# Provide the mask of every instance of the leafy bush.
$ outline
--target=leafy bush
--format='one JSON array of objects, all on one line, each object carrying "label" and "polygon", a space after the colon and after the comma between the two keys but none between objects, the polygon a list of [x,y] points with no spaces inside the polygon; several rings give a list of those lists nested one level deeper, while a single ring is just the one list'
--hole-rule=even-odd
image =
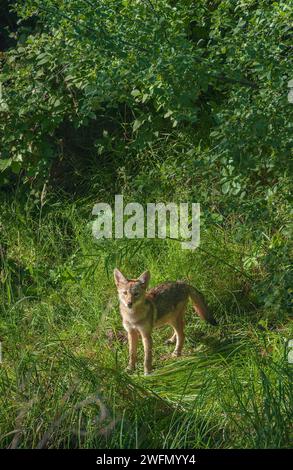
[{"label": "leafy bush", "polygon": [[254,242],[254,252],[242,256],[243,269],[255,280],[254,287],[260,302],[275,314],[288,309],[290,297],[289,244],[289,203],[292,142],[292,106],[287,99],[287,86],[292,71],[290,7],[286,1],[252,0],[207,2],[203,0],[167,1],[158,2],[117,0],[94,2],[87,0],[32,0],[25,2],[17,1],[15,8],[20,24],[16,35],[17,45],[2,53],[1,85],[0,161],[2,183],[20,182],[43,188],[44,182],[73,191],[93,192],[105,197],[110,193],[121,191],[142,201],[154,199],[198,200],[202,205],[204,222],[210,226],[235,227],[235,240],[243,247],[251,237]]}]

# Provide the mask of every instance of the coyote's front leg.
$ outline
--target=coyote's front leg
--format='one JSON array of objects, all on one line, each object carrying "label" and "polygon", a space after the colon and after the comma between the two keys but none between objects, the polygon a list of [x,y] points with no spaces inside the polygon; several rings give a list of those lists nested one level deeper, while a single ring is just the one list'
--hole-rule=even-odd
[{"label": "coyote's front leg", "polygon": [[135,369],[136,362],[137,358],[137,349],[138,337],[138,333],[136,330],[132,329],[128,331],[129,353],[129,363],[127,369],[127,370],[132,371]]},{"label": "coyote's front leg", "polygon": [[151,333],[149,333],[141,332],[142,339],[144,348],[144,375],[147,375],[151,373],[152,367],[152,340]]}]

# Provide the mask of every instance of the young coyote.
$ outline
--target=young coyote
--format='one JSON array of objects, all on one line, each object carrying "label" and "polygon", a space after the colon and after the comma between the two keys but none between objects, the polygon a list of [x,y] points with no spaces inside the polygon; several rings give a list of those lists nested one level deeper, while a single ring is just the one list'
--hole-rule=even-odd
[{"label": "young coyote", "polygon": [[124,328],[128,332],[129,350],[129,361],[128,370],[134,370],[137,356],[137,346],[139,335],[141,335],[144,347],[144,372],[146,376],[151,372],[152,366],[152,331],[154,327],[160,326],[166,324],[171,325],[175,332],[167,342],[176,344],[173,356],[180,356],[184,341],[184,314],[189,298],[191,299],[195,310],[200,317],[213,325],[216,325],[216,321],[210,312],[201,293],[193,287],[182,281],[172,282],[166,282],[146,291],[150,279],[150,275],[149,271],[144,272],[138,279],[127,279],[118,269],[114,269],[114,277],[120,302],[120,311],[122,318]]}]

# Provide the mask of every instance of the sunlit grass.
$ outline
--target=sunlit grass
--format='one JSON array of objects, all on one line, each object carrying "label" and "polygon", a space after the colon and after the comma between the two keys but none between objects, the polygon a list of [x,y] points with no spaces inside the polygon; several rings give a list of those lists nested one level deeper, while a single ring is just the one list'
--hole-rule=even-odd
[{"label": "sunlit grass", "polygon": [[[2,228],[1,309],[0,332],[4,359],[0,371],[0,447],[107,447],[111,448],[154,447],[228,448],[232,447],[289,447],[292,440],[290,429],[293,407],[291,381],[292,365],[288,365],[286,345],[293,332],[289,323],[276,321],[271,326],[264,322],[265,314],[254,302],[253,295],[247,292],[247,275],[240,263],[239,253],[242,249],[233,240],[233,234],[227,231],[223,242],[221,230],[203,231],[202,244],[211,254],[197,250],[193,253],[184,251],[176,241],[109,241],[105,243],[93,242],[84,211],[71,204],[61,204],[46,208],[39,214],[34,206],[21,207],[16,204],[3,206]],[[167,279],[187,279],[204,292],[219,322],[219,326],[214,328],[204,323],[188,309],[184,355],[176,360],[170,357],[171,347],[163,344],[169,333],[167,328],[154,333],[154,373],[144,378],[142,371],[142,346],[139,351],[139,365],[135,374],[129,375],[124,372],[127,361],[127,344],[121,323],[112,272],[116,264],[128,275],[137,275],[148,267],[152,273],[152,285]]]}]

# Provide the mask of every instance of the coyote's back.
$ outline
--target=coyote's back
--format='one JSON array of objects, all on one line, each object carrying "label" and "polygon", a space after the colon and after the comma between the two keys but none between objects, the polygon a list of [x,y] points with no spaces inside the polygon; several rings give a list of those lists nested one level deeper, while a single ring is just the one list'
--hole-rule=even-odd
[{"label": "coyote's back", "polygon": [[213,325],[217,324],[207,305],[202,294],[192,286],[183,281],[177,281],[175,282],[164,282],[146,292],[146,297],[153,302],[156,308],[157,316],[157,320],[159,321],[163,319],[165,315],[167,315],[171,312],[178,310],[178,306],[186,307],[189,298],[191,299],[194,308],[197,314],[203,319]]}]

